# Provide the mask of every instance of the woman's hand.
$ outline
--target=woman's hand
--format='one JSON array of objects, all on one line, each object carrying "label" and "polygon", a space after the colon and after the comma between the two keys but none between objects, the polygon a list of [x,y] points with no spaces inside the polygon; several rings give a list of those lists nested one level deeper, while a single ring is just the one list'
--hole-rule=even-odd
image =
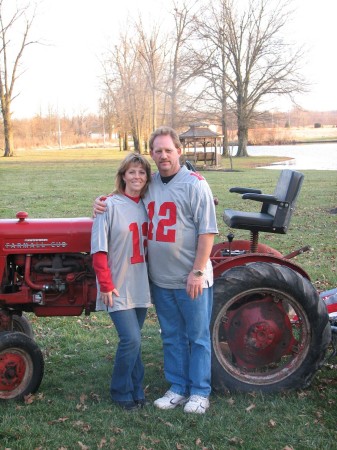
[{"label": "woman's hand", "polygon": [[105,293],[101,292],[100,295],[103,302],[107,307],[113,307],[114,302],[113,301],[113,295],[116,295],[114,296],[119,297],[119,293],[117,289],[115,287],[112,291]]}]

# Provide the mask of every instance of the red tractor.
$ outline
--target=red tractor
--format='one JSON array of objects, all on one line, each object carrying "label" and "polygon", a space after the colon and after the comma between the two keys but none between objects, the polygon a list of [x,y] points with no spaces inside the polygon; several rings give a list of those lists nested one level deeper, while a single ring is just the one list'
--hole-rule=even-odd
[{"label": "red tractor", "polygon": [[[213,313],[211,326],[212,346],[212,383],[215,390],[278,392],[285,389],[306,387],[323,362],[327,348],[331,341],[331,329],[327,307],[313,286],[307,273],[290,259],[306,249],[301,249],[285,256],[274,249],[258,242],[259,232],[286,233],[304,175],[290,170],[283,170],[273,195],[266,195],[255,189],[231,188],[244,198],[263,203],[259,213],[249,213],[230,210],[224,210],[224,220],[231,229],[247,229],[251,235],[251,240],[234,240],[232,234],[228,234],[228,242],[215,244],[211,256],[215,276]],[[95,311],[96,282],[91,263],[90,250],[91,218],[63,219],[30,219],[26,212],[18,212],[15,219],[0,221],[0,399],[18,399],[37,390],[42,380],[44,364],[41,351],[34,340],[31,325],[22,313],[31,312],[38,316],[77,316]]]}]

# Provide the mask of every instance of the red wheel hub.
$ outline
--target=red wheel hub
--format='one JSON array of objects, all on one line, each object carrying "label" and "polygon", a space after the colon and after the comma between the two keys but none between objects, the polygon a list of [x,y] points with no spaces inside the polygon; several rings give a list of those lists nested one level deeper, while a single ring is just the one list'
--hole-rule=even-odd
[{"label": "red wheel hub", "polygon": [[0,391],[11,391],[15,389],[19,386],[23,379],[26,371],[26,364],[24,358],[20,354],[16,353],[11,353],[9,352],[0,354]]},{"label": "red wheel hub", "polygon": [[271,323],[267,322],[261,322],[254,325],[250,331],[250,335],[248,339],[251,346],[261,350],[266,348],[272,344],[277,334],[277,330],[273,327]]},{"label": "red wheel hub", "polygon": [[228,345],[238,366],[251,369],[258,368],[274,362],[278,362],[282,356],[291,353],[298,343],[293,336],[291,323],[287,314],[283,307],[282,302],[276,302],[270,297],[262,299],[249,301],[236,308],[229,309],[226,314],[222,319]]}]

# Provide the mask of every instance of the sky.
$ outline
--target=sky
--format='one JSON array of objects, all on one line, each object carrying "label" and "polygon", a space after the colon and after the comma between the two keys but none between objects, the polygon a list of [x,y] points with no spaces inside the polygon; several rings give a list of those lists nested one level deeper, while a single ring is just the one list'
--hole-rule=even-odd
[{"label": "sky", "polygon": [[[139,12],[146,23],[155,16],[164,21],[166,12],[171,2],[162,0],[117,0],[42,0],[33,27],[34,37],[44,44],[29,45],[23,56],[21,68],[23,72],[18,79],[15,86],[15,98],[12,105],[13,118],[28,118],[38,114],[47,115],[49,110],[58,111],[60,115],[66,114],[70,116],[79,114],[98,113],[98,100],[100,95],[99,76],[101,72],[100,57],[111,41],[118,33],[118,27],[124,23],[128,15],[136,16]],[[296,99],[304,109],[320,111],[337,110],[337,83],[336,32],[337,0],[293,0],[296,7],[293,20],[289,26],[297,43],[306,45],[308,51],[303,73],[311,84],[311,92]],[[271,106],[276,110],[290,110],[290,104],[282,100],[278,100]]]}]

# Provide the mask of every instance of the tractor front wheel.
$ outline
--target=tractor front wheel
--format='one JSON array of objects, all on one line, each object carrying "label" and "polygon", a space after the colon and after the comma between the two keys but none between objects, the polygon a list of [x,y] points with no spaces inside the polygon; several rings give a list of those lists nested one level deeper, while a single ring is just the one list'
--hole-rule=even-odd
[{"label": "tractor front wheel", "polygon": [[26,316],[22,314],[21,316],[15,314],[12,318],[13,324],[13,331],[20,332],[21,332],[25,334],[32,339],[34,339],[34,334],[33,329],[31,324]]},{"label": "tractor front wheel", "polygon": [[18,399],[22,399],[27,395],[35,392],[38,388],[42,380],[44,369],[44,364],[42,352],[34,341],[26,335],[20,332],[0,332],[0,400]]},{"label": "tractor front wheel", "polygon": [[289,267],[272,263],[258,262],[232,268],[225,272],[214,283],[214,303],[211,326],[212,342],[212,384],[214,389],[220,391],[243,391],[278,392],[283,390],[307,387],[315,373],[321,365],[331,338],[331,332],[326,308],[310,281]]}]

